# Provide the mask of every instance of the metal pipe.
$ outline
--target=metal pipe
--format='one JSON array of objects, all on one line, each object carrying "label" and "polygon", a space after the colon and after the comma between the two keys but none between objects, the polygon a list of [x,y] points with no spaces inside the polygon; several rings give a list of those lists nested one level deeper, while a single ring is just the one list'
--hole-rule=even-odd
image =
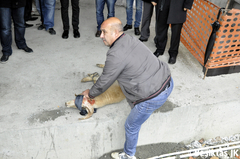
[{"label": "metal pipe", "polygon": [[228,0],[226,5],[225,9],[228,9],[229,5],[231,2],[231,0]]}]

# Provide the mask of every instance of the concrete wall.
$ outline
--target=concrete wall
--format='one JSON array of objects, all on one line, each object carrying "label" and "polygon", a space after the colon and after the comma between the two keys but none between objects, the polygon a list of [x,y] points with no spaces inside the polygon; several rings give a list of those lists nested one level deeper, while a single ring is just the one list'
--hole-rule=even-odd
[{"label": "concrete wall", "polygon": [[[24,159],[31,158],[40,159],[44,158],[59,159],[96,159],[104,154],[104,153],[123,148],[125,138],[123,129],[126,118],[129,111],[127,107],[120,109],[120,105],[126,105],[125,101],[111,107],[118,111],[117,117],[115,111],[108,111],[107,115],[105,111],[110,109],[110,107],[101,109],[91,119],[84,121],[75,121],[63,124],[53,125],[46,126],[46,124],[38,127],[25,129],[18,129],[17,131],[14,129],[3,132],[0,135],[0,141],[5,141],[0,144],[0,159]],[[228,109],[226,109],[225,103],[221,103],[209,105],[202,105],[177,107],[172,110],[164,112],[160,110],[152,115],[143,125],[140,132],[138,145],[143,145],[164,142],[180,142],[184,141],[190,143],[189,139],[193,140],[194,139],[198,140],[200,136],[206,139],[218,136],[228,136],[232,135],[232,132],[239,132],[239,102],[235,101],[227,104]]]}]

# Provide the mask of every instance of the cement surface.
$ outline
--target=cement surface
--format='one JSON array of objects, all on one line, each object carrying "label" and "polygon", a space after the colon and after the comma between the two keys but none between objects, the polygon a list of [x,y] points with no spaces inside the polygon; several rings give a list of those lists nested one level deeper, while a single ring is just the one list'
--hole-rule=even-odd
[{"label": "cement surface", "polygon": [[[38,159],[46,158],[51,159],[96,159],[109,152],[123,148],[124,140],[124,123],[129,112],[130,108],[125,100],[119,103],[100,108],[90,119],[83,121],[77,120],[80,116],[78,110],[66,108],[64,103],[75,98],[74,94],[80,93],[84,90],[91,87],[92,83],[81,83],[80,81],[86,74],[96,72],[101,73],[101,69],[96,67],[96,63],[104,63],[108,49],[103,43],[101,39],[95,37],[96,27],[95,5],[94,1],[80,0],[80,29],[81,37],[77,39],[73,38],[72,27],[68,39],[61,39],[63,30],[59,3],[57,3],[55,13],[55,25],[56,35],[50,35],[46,30],[37,30],[39,20],[32,22],[36,26],[26,29],[26,39],[28,46],[35,50],[31,55],[17,49],[14,41],[12,45],[13,53],[7,64],[0,64],[0,159],[25,159],[29,158]],[[240,74],[237,73],[203,78],[202,66],[181,43],[177,63],[169,66],[171,70],[175,86],[173,91],[167,102],[146,121],[141,128],[138,146],[160,143],[172,143],[187,142],[201,138],[211,138],[217,136],[226,136],[239,133],[240,91]],[[155,46],[153,41],[155,18],[153,16],[151,26],[151,35],[148,42],[143,43],[154,52]],[[126,25],[126,11],[124,7],[116,6],[116,16]],[[169,56],[166,50],[164,55],[158,58],[167,63]],[[125,32],[135,37],[133,29]],[[105,8],[105,17],[108,9]],[[148,157],[155,156],[150,153]],[[151,147],[145,146],[146,150]]]}]

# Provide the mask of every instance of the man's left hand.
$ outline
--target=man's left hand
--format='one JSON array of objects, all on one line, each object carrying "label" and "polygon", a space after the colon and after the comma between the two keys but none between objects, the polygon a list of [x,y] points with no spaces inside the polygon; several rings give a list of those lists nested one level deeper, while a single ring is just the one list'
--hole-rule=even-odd
[{"label": "man's left hand", "polygon": [[187,8],[184,8],[184,11],[187,11]]}]

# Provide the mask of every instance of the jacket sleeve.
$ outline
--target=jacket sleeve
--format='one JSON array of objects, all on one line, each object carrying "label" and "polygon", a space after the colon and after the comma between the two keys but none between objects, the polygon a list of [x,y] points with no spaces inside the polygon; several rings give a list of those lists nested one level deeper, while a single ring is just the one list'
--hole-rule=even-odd
[{"label": "jacket sleeve", "polygon": [[185,0],[184,4],[184,8],[186,8],[190,10],[192,7],[193,1],[195,0]]},{"label": "jacket sleeve", "polygon": [[116,57],[115,57],[114,53],[110,53],[112,54],[107,55],[107,58],[105,62],[105,66],[104,66],[102,74],[97,81],[92,87],[90,90],[89,95],[90,98],[94,98],[99,95],[106,91],[117,79],[119,75],[123,69],[124,67],[120,59]]}]

